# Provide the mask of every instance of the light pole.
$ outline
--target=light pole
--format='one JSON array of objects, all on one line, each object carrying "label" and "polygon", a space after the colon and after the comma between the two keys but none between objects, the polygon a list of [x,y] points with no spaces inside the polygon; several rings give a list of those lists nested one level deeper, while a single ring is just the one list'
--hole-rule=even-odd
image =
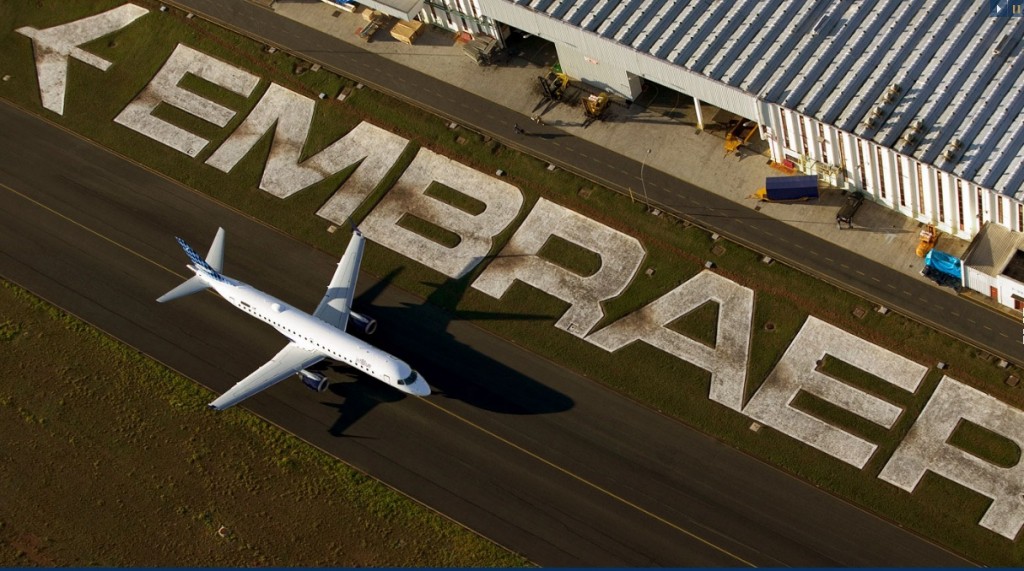
[{"label": "light pole", "polygon": [[641,181],[642,187],[644,194],[645,202],[649,211],[651,207],[648,197],[644,177],[644,169],[647,159],[651,152],[651,149],[647,149],[642,162],[640,174]]}]

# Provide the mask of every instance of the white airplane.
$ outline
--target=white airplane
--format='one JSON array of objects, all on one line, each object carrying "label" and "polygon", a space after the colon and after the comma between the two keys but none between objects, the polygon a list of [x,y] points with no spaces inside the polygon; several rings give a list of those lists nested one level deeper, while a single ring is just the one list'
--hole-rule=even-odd
[{"label": "white airplane", "polygon": [[211,288],[230,303],[274,327],[291,341],[268,362],[209,404],[212,409],[223,410],[295,374],[311,389],[321,393],[330,385],[327,377],[307,369],[326,358],[349,365],[408,394],[423,397],[432,393],[427,382],[405,362],[345,332],[350,317],[369,335],[376,329],[376,320],[350,310],[365,240],[360,232],[356,229],[323,298],[312,316],[246,284],[223,275],[225,231],[220,227],[205,261],[182,238],[175,238],[193,263],[187,266],[196,275],[156,300],[162,303]]}]

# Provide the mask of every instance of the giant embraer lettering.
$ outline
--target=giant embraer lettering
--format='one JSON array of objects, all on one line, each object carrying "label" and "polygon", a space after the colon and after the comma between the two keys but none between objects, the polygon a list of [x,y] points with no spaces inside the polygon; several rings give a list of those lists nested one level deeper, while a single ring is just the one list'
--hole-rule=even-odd
[{"label": "giant embraer lettering", "polygon": [[[467,275],[499,247],[502,253],[488,264],[472,287],[499,299],[517,279],[565,301],[570,307],[555,326],[610,353],[638,341],[711,372],[710,399],[851,465],[862,469],[877,450],[876,443],[800,410],[793,404],[798,393],[809,393],[885,429],[892,428],[905,409],[821,372],[818,363],[828,354],[869,372],[902,391],[929,399],[903,443],[889,459],[879,477],[911,493],[929,470],[992,499],[980,525],[1013,540],[1024,525],[1022,462],[1008,469],[946,443],[952,430],[962,422],[976,423],[1024,448],[1024,412],[945,376],[932,396],[918,393],[928,368],[813,317],[808,318],[786,352],[755,393],[745,400],[752,333],[753,290],[706,271],[624,318],[592,332],[604,316],[602,304],[620,295],[632,282],[646,253],[637,239],[545,199],[539,200],[505,245],[493,241],[517,219],[524,201],[518,188],[421,148],[410,166],[362,223],[368,238],[452,278]],[[316,214],[342,224],[381,182],[409,141],[365,122],[301,163],[316,101],[271,82],[250,113],[207,159],[209,165],[228,173],[274,127],[270,154],[260,181],[260,190],[284,198],[354,164],[356,169]],[[345,334],[342,320],[330,325],[319,316],[349,314],[348,306],[327,300],[328,308],[311,316],[229,278],[217,280],[221,266],[208,256],[210,270],[193,260],[195,277],[167,295],[174,297],[211,286],[243,310],[273,325],[292,340],[281,354],[254,374],[264,388],[324,357],[343,361],[407,392],[427,392],[426,384],[396,359]],[[259,82],[258,76],[180,44],[146,87],[117,117],[118,124],[195,158],[210,142],[151,113],[159,104],[168,104],[223,127],[236,112],[178,85],[185,74],[197,74],[213,84],[248,97]],[[147,10],[128,4],[89,18],[43,30],[23,26],[17,31],[33,39],[42,106],[63,115],[69,56],[110,73],[111,64],[78,47],[128,25]],[[596,253],[602,261],[598,273],[585,277],[542,260],[540,248],[553,235]],[[670,329],[668,323],[708,301],[719,304],[716,343],[708,347]],[[459,236],[460,244],[451,248],[398,225],[405,215],[421,218]],[[477,214],[457,209],[428,195],[428,187],[437,182],[484,204]],[[245,380],[213,403],[220,408],[251,394]],[[360,363],[353,357],[356,346],[377,356]],[[322,378],[303,376],[309,385],[322,389]]]}]

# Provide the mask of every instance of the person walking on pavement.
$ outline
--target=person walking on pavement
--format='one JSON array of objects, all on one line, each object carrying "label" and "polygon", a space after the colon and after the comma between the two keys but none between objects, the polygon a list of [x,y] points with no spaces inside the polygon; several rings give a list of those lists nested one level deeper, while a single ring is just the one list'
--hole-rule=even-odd
[{"label": "person walking on pavement", "polygon": [[517,124],[519,123],[515,123],[513,127],[514,132],[519,135],[520,135],[524,134],[524,130]]}]

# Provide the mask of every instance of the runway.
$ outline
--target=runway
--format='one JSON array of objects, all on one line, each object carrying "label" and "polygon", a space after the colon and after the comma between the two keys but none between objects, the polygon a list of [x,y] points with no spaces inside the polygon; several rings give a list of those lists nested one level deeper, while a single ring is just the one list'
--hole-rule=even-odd
[{"label": "runway", "polygon": [[[472,322],[451,321],[445,313],[374,277],[363,274],[356,309],[378,318],[380,328],[373,341],[416,367],[440,393],[427,399],[407,398],[380,383],[339,370],[329,374],[338,383],[320,396],[289,380],[246,402],[243,406],[430,507],[543,566],[961,566],[971,564],[918,537],[866,513],[476,327]],[[299,307],[311,310],[322,295],[338,260],[6,104],[0,104],[0,124],[5,125],[0,154],[0,274],[219,393],[266,361],[286,342],[276,332],[208,293],[161,305],[153,300],[186,278],[185,259],[172,236],[182,236],[204,252],[219,225],[227,229],[226,273]]]}]

